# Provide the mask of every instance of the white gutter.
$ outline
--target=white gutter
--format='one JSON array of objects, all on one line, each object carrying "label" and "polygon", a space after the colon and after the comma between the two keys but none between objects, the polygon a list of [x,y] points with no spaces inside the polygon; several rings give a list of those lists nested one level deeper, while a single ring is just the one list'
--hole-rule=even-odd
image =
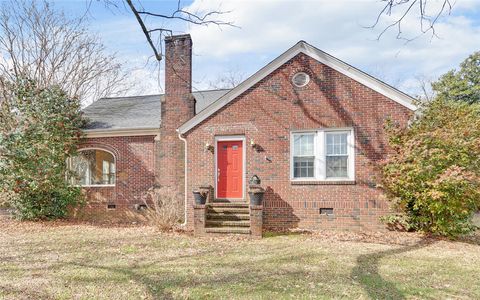
[{"label": "white gutter", "polygon": [[188,167],[187,160],[188,162],[187,139],[183,138],[181,133],[178,134],[180,140],[184,141],[185,146],[184,157],[184,177],[185,175],[184,181],[184,185],[185,185],[184,189],[185,199],[184,198],[185,206],[185,210],[184,223],[180,225],[184,227],[187,226],[188,206],[187,181],[188,176],[188,172],[187,174]]},{"label": "white gutter", "polygon": [[124,128],[126,129],[97,129],[83,130],[87,138],[104,137],[130,136],[139,136],[154,135],[158,135],[161,129],[157,128],[138,128],[130,129]]}]

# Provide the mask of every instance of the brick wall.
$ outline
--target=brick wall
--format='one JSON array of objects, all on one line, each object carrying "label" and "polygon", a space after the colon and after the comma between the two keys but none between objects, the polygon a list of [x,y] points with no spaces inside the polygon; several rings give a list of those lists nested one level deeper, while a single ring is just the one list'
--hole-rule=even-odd
[{"label": "brick wall", "polygon": [[[187,133],[188,149],[188,191],[203,185],[214,185],[214,154],[205,150],[205,143],[214,144],[216,135],[245,135],[247,142],[247,166],[245,182],[256,173],[262,180],[262,186],[267,189],[264,200],[264,227],[269,228],[328,228],[362,230],[383,228],[378,219],[387,212],[388,206],[381,193],[376,187],[378,180],[378,173],[375,168],[378,162],[385,157],[387,150],[386,139],[383,128],[386,119],[391,118],[402,124],[406,124],[411,113],[408,109],[357,82],[303,54],[299,54],[218,112]],[[355,138],[355,184],[346,184],[342,182],[326,184],[293,184],[290,180],[290,132],[294,130],[331,128],[353,127]],[[297,71],[304,71],[310,75],[311,81],[305,88],[294,88],[290,79]],[[191,229],[193,219],[193,196],[188,193],[188,224]],[[320,215],[318,210],[322,208],[334,208],[334,216]],[[248,145],[252,138],[263,150],[258,152]]]},{"label": "brick wall", "polygon": [[[88,198],[87,204],[81,211],[82,218],[94,217],[98,214],[102,218],[108,215],[117,216],[126,212],[133,212],[134,205],[138,203],[143,203],[140,198],[145,191],[152,187],[155,181],[154,173],[155,145],[155,136],[129,136],[125,137],[114,137],[92,138],[85,139],[80,146],[80,150],[86,148],[93,148],[107,150],[114,154],[116,162],[116,182],[114,187],[92,187],[84,188]],[[116,204],[116,210],[107,210],[107,204]]]}]

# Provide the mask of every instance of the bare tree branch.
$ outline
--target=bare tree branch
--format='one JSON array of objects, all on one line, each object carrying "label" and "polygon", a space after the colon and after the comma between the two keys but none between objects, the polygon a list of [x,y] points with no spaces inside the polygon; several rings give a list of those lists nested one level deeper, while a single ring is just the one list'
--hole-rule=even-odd
[{"label": "bare tree branch", "polygon": [[[386,4],[379,13],[374,23],[367,28],[374,28],[379,25],[383,17],[387,16],[390,17],[399,11],[399,16],[392,22],[385,26],[377,37],[378,40],[387,32],[396,27],[397,33],[396,38],[410,41],[423,34],[430,32],[432,33],[432,37],[438,37],[435,28],[435,26],[439,19],[443,15],[448,15],[452,12],[453,5],[450,0],[443,0],[439,8],[434,10],[432,15],[430,16],[428,4],[432,2],[432,0],[380,0]],[[404,38],[402,30],[402,25],[405,21],[406,17],[416,13],[420,23],[419,25],[421,34],[412,38]],[[415,8],[417,9],[415,13]]]},{"label": "bare tree branch", "polygon": [[220,75],[214,80],[209,83],[210,88],[215,89],[230,89],[235,87],[239,84],[244,81],[246,77],[245,73],[244,73],[237,69],[229,69],[224,73]]},{"label": "bare tree branch", "polygon": [[[167,20],[179,20],[190,24],[204,26],[212,25],[221,26],[228,26],[237,27],[231,22],[226,22],[210,18],[217,17],[224,14],[228,14],[230,12],[212,11],[202,15],[197,15],[186,10],[182,7],[181,0],[178,0],[177,5],[177,9],[169,15],[146,11],[139,2],[138,6],[142,7],[141,11],[133,4],[132,0],[125,0],[140,26],[150,47],[153,51],[157,61],[162,61],[162,53],[161,42],[166,35],[172,35],[172,29],[160,27],[151,29],[148,29],[142,16],[149,16]],[[158,32],[159,36],[160,45],[156,46],[152,39],[151,33]]]},{"label": "bare tree branch", "polygon": [[[156,58],[159,62],[162,59],[161,48],[159,52],[157,49],[152,40],[150,34],[152,31],[147,30],[147,28],[144,22],[139,13],[133,4],[131,0],[126,0],[127,3],[131,10],[135,16],[146,38],[148,43],[152,49]],[[164,29],[156,29],[155,31],[159,30],[161,35]]]},{"label": "bare tree branch", "polygon": [[435,92],[433,91],[431,86],[433,81],[431,77],[423,76],[416,76],[416,80],[418,83],[419,88],[421,92],[421,94],[417,97],[423,102],[429,102],[433,100],[435,96]]},{"label": "bare tree branch", "polygon": [[61,11],[56,10],[47,2],[41,2],[25,0],[13,0],[3,4],[0,10],[0,77],[4,80],[14,81],[20,78],[27,78],[35,80],[39,87],[58,85],[68,94],[73,97],[78,97],[82,101],[87,99],[94,100],[111,94],[115,92],[121,92],[123,88],[120,84],[126,77],[121,65],[117,60],[115,54],[106,54],[106,50],[98,37],[89,33],[84,18],[76,19],[67,18]]}]

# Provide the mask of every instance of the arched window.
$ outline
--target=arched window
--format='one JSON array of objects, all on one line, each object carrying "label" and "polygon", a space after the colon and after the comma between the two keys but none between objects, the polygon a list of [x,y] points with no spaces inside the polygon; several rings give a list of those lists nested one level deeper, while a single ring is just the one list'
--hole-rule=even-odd
[{"label": "arched window", "polygon": [[77,156],[70,158],[68,163],[70,170],[74,172],[75,176],[72,181],[72,184],[84,186],[110,186],[115,185],[115,172],[116,174],[115,158],[113,154],[104,150],[96,149],[84,149],[79,151]]}]

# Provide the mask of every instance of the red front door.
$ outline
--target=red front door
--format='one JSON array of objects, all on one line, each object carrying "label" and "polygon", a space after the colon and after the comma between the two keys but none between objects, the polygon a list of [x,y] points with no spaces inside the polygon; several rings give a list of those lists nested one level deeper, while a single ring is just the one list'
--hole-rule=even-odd
[{"label": "red front door", "polygon": [[243,141],[217,141],[217,148],[217,198],[243,198]]}]

